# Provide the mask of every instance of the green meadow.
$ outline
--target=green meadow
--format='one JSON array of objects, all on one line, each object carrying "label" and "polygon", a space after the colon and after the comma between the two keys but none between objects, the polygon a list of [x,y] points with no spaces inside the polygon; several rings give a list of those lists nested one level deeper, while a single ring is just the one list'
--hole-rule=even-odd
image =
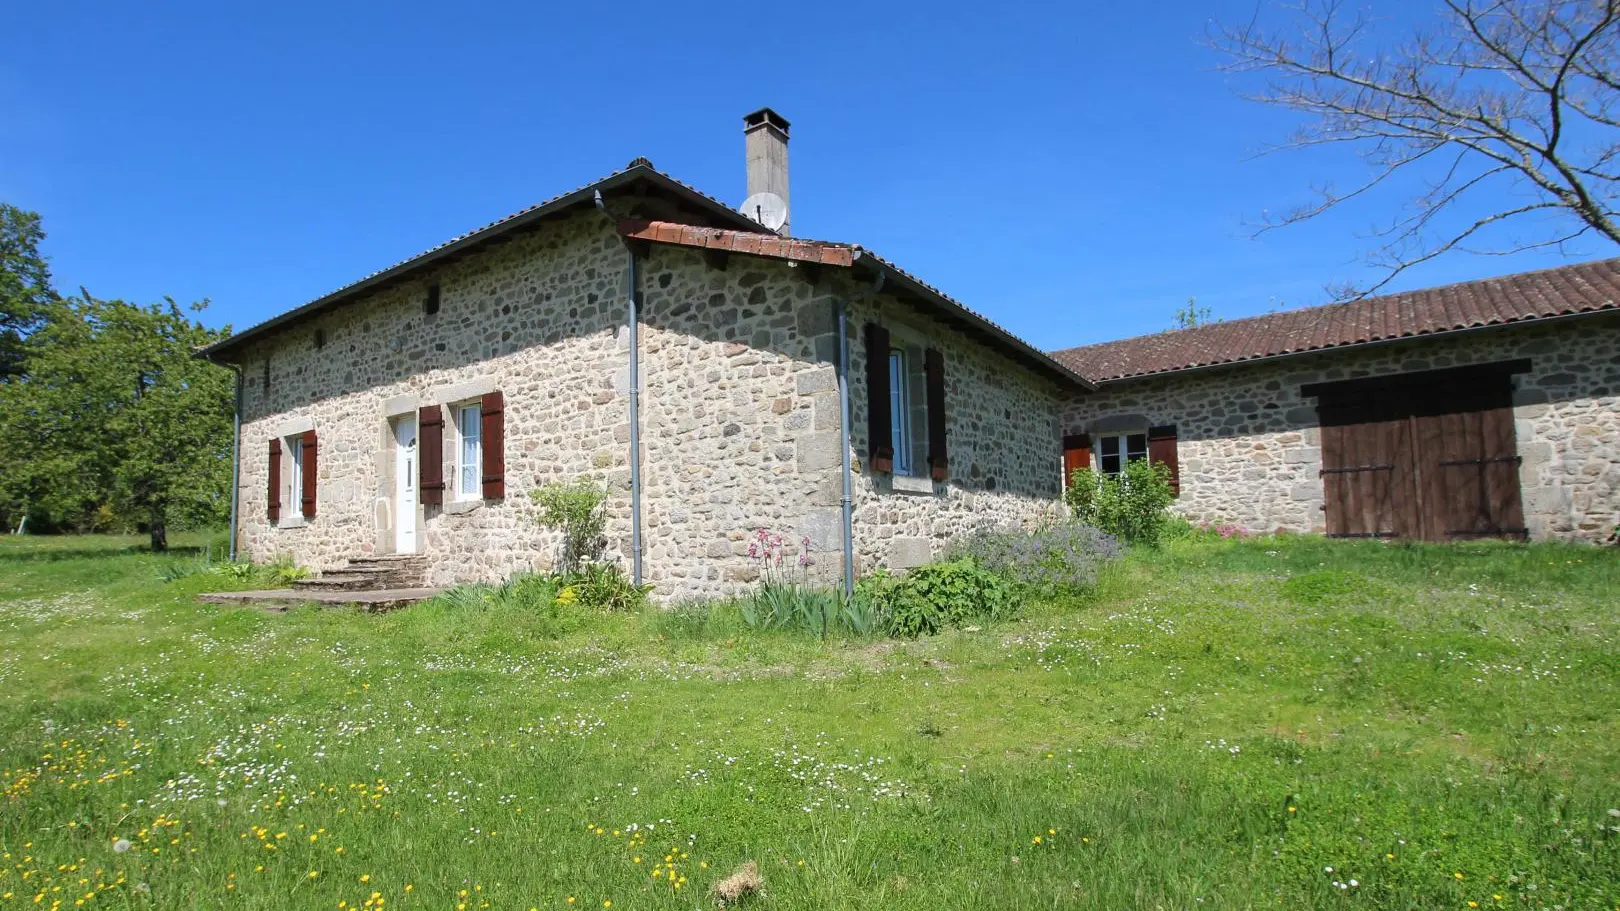
[{"label": "green meadow", "polygon": [[713,884],[753,860],[763,889],[736,904],[761,908],[1620,908],[1620,551],[1547,545],[1398,546],[1278,537],[1226,540],[1206,536],[1127,554],[1085,597],[1027,605],[1020,620],[913,641],[841,640],[748,630],[730,608],[609,615],[459,596],[380,615],[309,607],[280,614],[195,603],[196,592],[233,584],[215,573],[184,574],[193,554],[151,555],[126,538],[0,538],[0,908],[451,909],[713,909]]}]

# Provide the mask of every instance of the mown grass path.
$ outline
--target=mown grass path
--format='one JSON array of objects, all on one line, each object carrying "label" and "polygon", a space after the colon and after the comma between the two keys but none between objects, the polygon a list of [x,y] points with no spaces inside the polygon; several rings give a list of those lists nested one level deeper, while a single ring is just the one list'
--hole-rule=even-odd
[{"label": "mown grass path", "polygon": [[713,908],[709,886],[745,860],[757,860],[768,890],[758,908],[1616,908],[1620,898],[1620,554],[1594,549],[1483,544],[1450,549],[1296,539],[1181,542],[1110,567],[1097,593],[1074,603],[1033,605],[1023,621],[916,642],[822,642],[678,616],[584,617],[430,604],[383,616],[303,609],[282,616],[192,602],[209,577],[160,582],[161,567],[187,558],[142,554],[126,539],[0,539],[0,908]]}]

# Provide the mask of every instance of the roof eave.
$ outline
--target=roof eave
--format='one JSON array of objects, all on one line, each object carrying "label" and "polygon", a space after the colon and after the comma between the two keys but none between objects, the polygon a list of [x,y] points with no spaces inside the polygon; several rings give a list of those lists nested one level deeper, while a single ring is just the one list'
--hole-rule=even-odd
[{"label": "roof eave", "polygon": [[196,351],[196,356],[221,364],[236,363],[225,356],[275,331],[328,308],[470,250],[501,236],[574,207],[593,201],[595,192],[614,190],[642,179],[680,196],[708,212],[760,233],[771,233],[757,223],[645,164],[638,163],[588,185],[506,218],[367,277]]},{"label": "roof eave", "polygon": [[1084,376],[1004,329],[916,279],[897,267],[874,255],[856,257],[854,268],[869,267],[883,273],[885,289],[898,284],[911,294],[925,299],[993,339],[1042,370],[1064,382],[1075,384],[1088,391],[1097,391],[1097,385]]},{"label": "roof eave", "polygon": [[1369,348],[1505,328],[1545,324],[1580,318],[1620,312],[1620,308],[1604,307],[1567,313],[1508,320],[1363,341],[1349,344],[1306,348],[1266,355],[1188,366],[1175,369],[1105,378],[1097,380],[1097,387],[1110,387],[1131,382],[1176,377],[1205,371],[1267,363],[1298,357]]}]

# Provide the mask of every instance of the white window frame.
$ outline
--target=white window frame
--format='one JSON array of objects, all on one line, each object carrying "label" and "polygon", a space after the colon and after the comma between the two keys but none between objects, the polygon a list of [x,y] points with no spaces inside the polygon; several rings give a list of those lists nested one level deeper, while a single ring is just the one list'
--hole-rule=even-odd
[{"label": "white window frame", "polygon": [[[1147,428],[1099,435],[1095,437],[1094,444],[1095,464],[1099,475],[1122,476],[1125,467],[1132,459],[1149,459],[1148,437]],[[1111,472],[1104,467],[1105,452],[1110,444],[1114,447],[1114,454],[1118,459],[1118,467]],[[1129,445],[1131,437],[1140,437],[1142,445],[1139,450],[1132,450]]]},{"label": "white window frame", "polygon": [[891,440],[894,450],[892,474],[899,476],[908,476],[912,475],[913,441],[911,407],[911,392],[909,376],[909,359],[904,349],[891,347],[889,355],[890,405]]},{"label": "white window frame", "polygon": [[303,432],[281,438],[285,458],[282,470],[285,487],[279,522],[283,524],[295,524],[304,522],[302,499],[303,475]]},{"label": "white window frame", "polygon": [[[482,426],[482,401],[475,401],[455,403],[451,408],[454,431],[454,449],[453,500],[462,502],[482,499],[482,455],[483,451]],[[465,422],[469,420],[474,428],[477,449],[472,459],[468,462],[466,448],[468,435]]]}]

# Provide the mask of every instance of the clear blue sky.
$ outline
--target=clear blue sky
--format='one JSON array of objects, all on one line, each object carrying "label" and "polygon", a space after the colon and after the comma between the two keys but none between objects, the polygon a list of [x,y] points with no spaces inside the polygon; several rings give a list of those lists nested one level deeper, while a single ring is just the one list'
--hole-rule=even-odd
[{"label": "clear blue sky", "polygon": [[[244,327],[524,206],[588,182],[644,154],[661,169],[735,205],[744,196],[741,114],[768,104],[790,118],[794,233],[867,245],[1042,347],[1055,348],[1166,328],[1190,295],[1226,318],[1325,301],[1325,283],[1367,279],[1365,228],[1386,212],[1372,207],[1251,240],[1248,224],[1303,200],[1313,179],[1350,185],[1365,171],[1343,154],[1252,157],[1289,130],[1292,116],[1248,102],[1201,41],[1210,20],[1242,21],[1254,13],[1254,0],[1136,4],[1034,4],[572,3],[279,2],[273,4],[57,2],[13,5],[0,70],[0,199],[43,213],[58,287],[138,300],[212,298],[206,321]],[[1501,258],[1454,256],[1402,276],[1392,288],[1414,287],[1557,264],[1556,252]],[[1374,12],[1401,16],[1416,0],[1365,0]],[[1583,258],[1611,252],[1594,240],[1574,251]]]}]

